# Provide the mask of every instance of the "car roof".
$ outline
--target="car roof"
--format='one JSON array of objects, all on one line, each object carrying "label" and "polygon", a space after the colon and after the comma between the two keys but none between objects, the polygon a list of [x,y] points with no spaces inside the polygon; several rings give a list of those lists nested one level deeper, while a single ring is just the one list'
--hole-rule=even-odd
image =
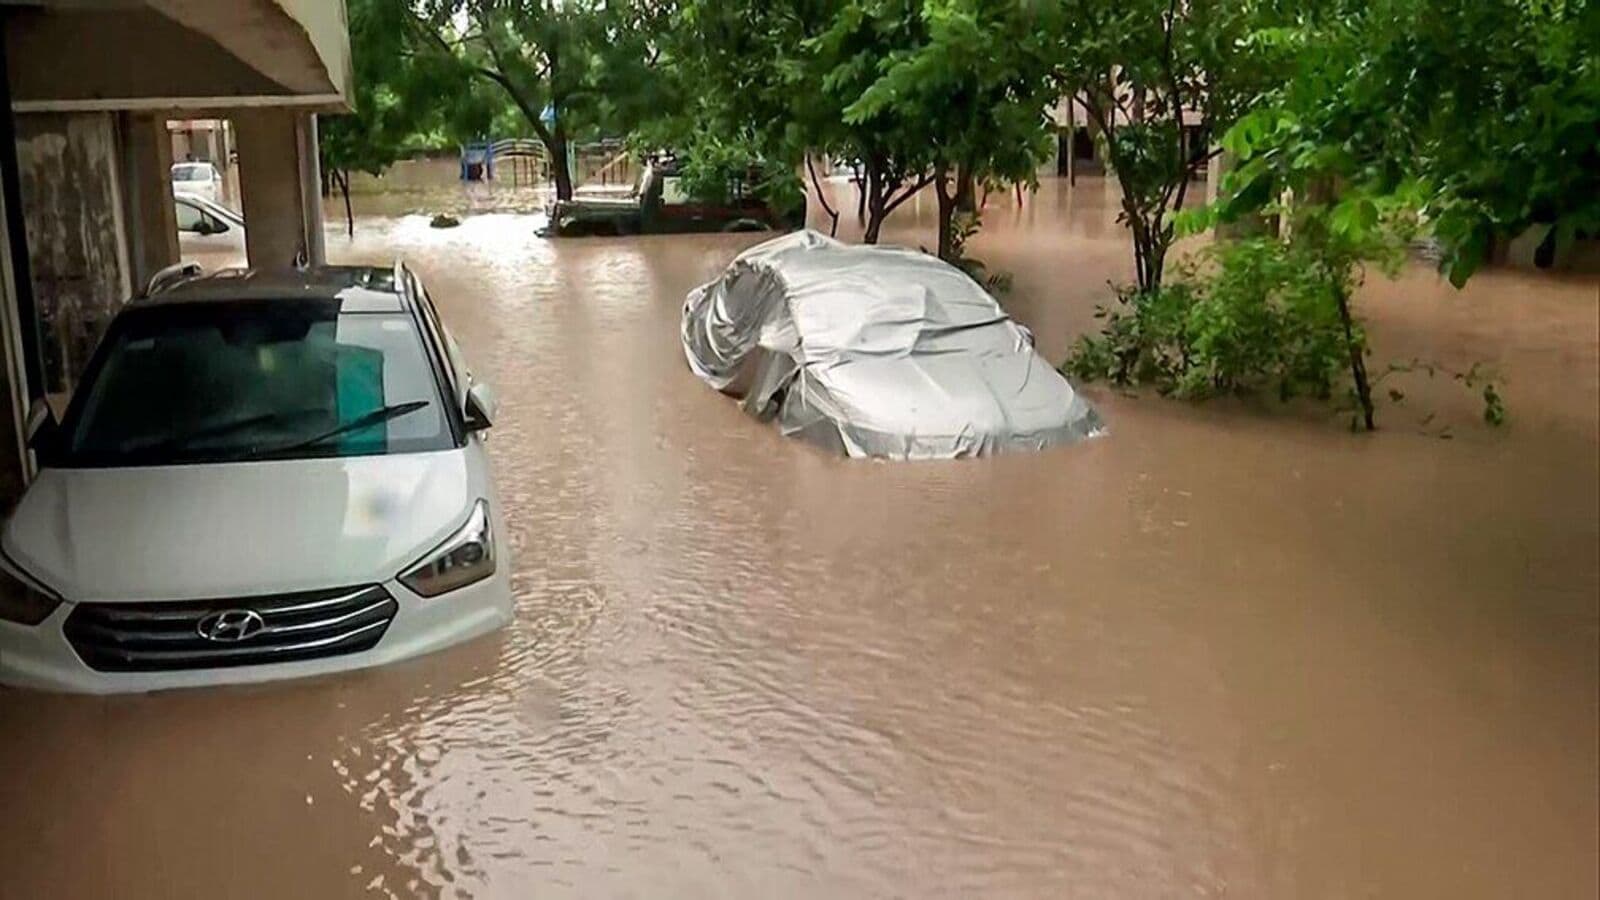
[{"label": "car roof", "polygon": [[142,307],[256,301],[321,299],[338,304],[341,313],[376,313],[405,311],[408,298],[399,279],[401,267],[343,266],[320,266],[300,269],[223,269],[206,276],[183,280],[135,303]]}]

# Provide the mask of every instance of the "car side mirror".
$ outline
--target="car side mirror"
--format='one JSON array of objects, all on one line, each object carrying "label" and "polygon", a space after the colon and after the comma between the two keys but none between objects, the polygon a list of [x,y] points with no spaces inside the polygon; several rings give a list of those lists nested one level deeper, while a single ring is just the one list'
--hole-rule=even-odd
[{"label": "car side mirror", "polygon": [[496,410],[495,394],[488,384],[476,381],[469,389],[466,396],[464,412],[465,423],[468,431],[479,431],[489,429],[492,425]]},{"label": "car side mirror", "polygon": [[36,452],[41,451],[52,443],[58,432],[59,426],[52,408],[44,398],[38,398],[32,402],[25,424],[25,437],[27,445]]}]

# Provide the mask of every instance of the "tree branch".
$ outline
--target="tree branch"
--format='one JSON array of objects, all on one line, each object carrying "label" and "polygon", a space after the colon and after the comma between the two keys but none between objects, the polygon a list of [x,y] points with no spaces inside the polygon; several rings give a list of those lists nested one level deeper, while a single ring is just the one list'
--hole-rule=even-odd
[{"label": "tree branch", "polygon": [[507,68],[498,47],[492,38],[490,25],[481,18],[481,7],[478,11],[478,25],[483,34],[483,42],[496,68],[492,70],[484,67],[475,67],[486,77],[498,84],[508,94],[554,159],[556,150],[554,136],[541,119],[542,110],[535,110],[532,104],[517,88],[512,80],[506,73]]},{"label": "tree branch", "polygon": [[822,188],[811,156],[806,154],[806,166],[811,179],[814,191],[820,204],[830,217],[831,221],[830,232],[830,237],[836,236],[839,216],[829,203]]},{"label": "tree branch", "polygon": [[934,176],[928,173],[923,173],[897,197],[893,196],[892,188],[889,196],[892,197],[884,206],[882,213],[886,216],[912,196],[933,182]]}]

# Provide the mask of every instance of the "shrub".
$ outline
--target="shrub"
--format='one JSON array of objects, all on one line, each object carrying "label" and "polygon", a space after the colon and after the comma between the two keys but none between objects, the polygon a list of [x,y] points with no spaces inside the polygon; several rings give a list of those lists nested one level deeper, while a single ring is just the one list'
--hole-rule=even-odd
[{"label": "shrub", "polygon": [[[1164,393],[1195,400],[1220,394],[1274,393],[1284,400],[1301,395],[1330,400],[1348,373],[1349,357],[1336,295],[1347,275],[1333,270],[1292,246],[1269,237],[1213,245],[1196,261],[1182,266],[1175,280],[1144,294],[1132,288],[1119,289],[1116,306],[1096,311],[1105,322],[1099,334],[1080,336],[1063,369],[1083,380],[1105,380],[1124,385],[1151,385]],[[1350,337],[1364,353],[1364,337],[1357,326]]]}]

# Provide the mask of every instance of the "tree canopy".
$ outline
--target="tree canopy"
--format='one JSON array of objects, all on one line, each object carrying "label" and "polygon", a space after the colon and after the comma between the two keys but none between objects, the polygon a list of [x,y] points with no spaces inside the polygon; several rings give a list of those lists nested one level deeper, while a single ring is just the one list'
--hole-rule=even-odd
[{"label": "tree canopy", "polygon": [[522,116],[523,123],[546,147],[558,197],[571,198],[570,144],[576,137],[629,128],[657,104],[652,69],[656,53],[651,40],[666,6],[639,0],[613,3],[606,0],[567,0],[558,4],[541,0],[390,0],[403,10],[407,55],[414,65],[440,69],[499,91]]},{"label": "tree canopy", "polygon": [[1220,217],[1260,212],[1286,194],[1310,197],[1312,184],[1337,187],[1339,228],[1372,221],[1375,197],[1415,198],[1423,225],[1445,246],[1451,276],[1460,283],[1481,263],[1489,243],[1540,227],[1555,247],[1600,230],[1600,7],[1588,0],[765,0],[349,0],[357,114],[325,125],[323,148],[332,169],[381,171],[422,134],[456,137],[509,130],[536,135],[549,151],[558,195],[569,196],[568,146],[581,136],[630,136],[636,148],[682,150],[690,186],[715,192],[731,172],[759,164],[765,194],[791,203],[804,187],[827,203],[808,161],[823,155],[859,171],[866,240],[875,241],[887,215],[928,184],[940,195],[940,252],[950,255],[952,214],[969,203],[973,183],[1028,180],[1055,136],[1047,111],[1063,97],[1079,102],[1120,185],[1141,290],[1159,287],[1178,218],[1201,166],[1220,144],[1237,163]]},{"label": "tree canopy", "polygon": [[1265,94],[1223,140],[1241,160],[1223,216],[1235,216],[1272,203],[1287,190],[1307,194],[1310,183],[1336,183],[1342,199],[1333,224],[1346,234],[1378,224],[1378,205],[1396,198],[1414,206],[1445,251],[1444,267],[1458,286],[1481,265],[1491,244],[1539,227],[1554,245],[1564,246],[1581,234],[1600,235],[1600,6],[1581,0],[1366,0],[1330,4],[1321,14],[1260,37],[1277,45],[1293,69],[1283,85]]}]

